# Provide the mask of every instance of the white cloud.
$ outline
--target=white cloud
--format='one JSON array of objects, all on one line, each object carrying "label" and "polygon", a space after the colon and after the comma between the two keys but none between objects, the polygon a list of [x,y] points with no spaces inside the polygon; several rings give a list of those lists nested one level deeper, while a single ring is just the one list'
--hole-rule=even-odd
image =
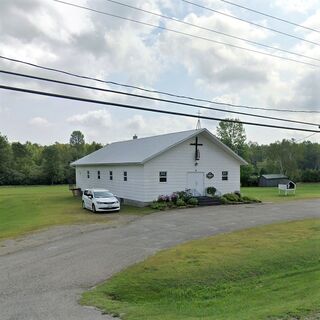
[{"label": "white cloud", "polygon": [[30,118],[29,124],[36,127],[42,128],[46,128],[50,126],[51,125],[47,119],[42,117],[35,117],[31,119]]},{"label": "white cloud", "polygon": [[285,12],[293,12],[304,13],[311,9],[317,7],[315,6],[319,6],[319,1],[317,0],[274,0],[274,5],[280,8]]},{"label": "white cloud", "polygon": [[[294,49],[294,50],[299,52],[300,53],[316,58],[320,59],[320,46],[309,43],[303,42],[298,42]],[[304,21],[301,24],[304,26],[306,26],[320,31],[319,25],[320,15],[320,9],[316,11]],[[297,27],[295,30],[296,32],[301,31],[299,32],[303,31],[305,39],[314,43],[319,44],[320,42],[320,33],[318,32],[311,31]],[[317,62],[313,60],[311,60],[312,63]]]},{"label": "white cloud", "polygon": [[131,139],[134,134],[136,134],[140,137],[150,136],[165,133],[188,130],[195,128],[197,119],[191,118],[176,117],[167,115],[160,115],[156,116],[149,114],[140,114],[134,113],[124,118],[121,116],[112,116],[104,110],[95,110],[87,113],[75,115],[67,119],[68,123],[73,125],[75,129],[80,127],[88,141],[98,141],[104,143]]},{"label": "white cloud", "polygon": [[[95,77],[99,76],[106,77],[113,73],[125,74],[130,81],[138,83],[153,83],[162,71],[161,64],[161,58],[157,49],[157,36],[153,36],[153,28],[144,27],[87,11],[56,3],[44,3],[38,0],[28,0],[29,6],[18,0],[21,5],[14,3],[0,3],[1,18],[0,23],[0,40],[2,44],[0,50],[1,54],[28,61]],[[106,5],[101,2],[91,1],[82,1],[80,4],[117,14],[134,18],[140,18],[144,21],[157,24],[159,19],[114,5]],[[151,0],[147,1],[138,0],[135,5],[154,11],[161,12],[156,2]],[[19,20],[19,23],[12,24],[14,20]]]},{"label": "white cloud", "polygon": [[124,132],[130,132],[139,136],[150,136],[158,134],[179,131],[189,130],[195,128],[197,119],[195,118],[184,118],[162,115],[156,117],[150,118],[150,116],[135,115],[123,123],[123,128]]},{"label": "white cloud", "polygon": [[87,113],[80,114],[77,114],[68,118],[67,122],[72,124],[77,125],[84,127],[88,127],[93,129],[97,127],[102,128],[110,128],[112,125],[112,119],[110,113],[103,109],[99,110],[88,111]]},{"label": "white cloud", "polygon": [[9,110],[9,108],[4,106],[0,105],[0,114],[3,113],[7,113]]},{"label": "white cloud", "polygon": [[[195,82],[202,86],[203,85],[218,87],[223,87],[227,86],[228,89],[235,87],[250,85],[257,86],[266,82],[268,75],[268,66],[270,62],[265,56],[226,46],[188,37],[178,36],[174,34],[167,33],[163,35],[160,47],[164,53],[179,64],[183,64],[188,71],[189,76],[195,78]],[[222,17],[217,14],[203,15],[197,15],[191,12],[184,20],[206,28],[218,30],[254,41],[260,41],[268,37],[268,32],[253,27],[239,22],[231,21]],[[215,40],[256,49],[258,48],[238,40],[232,40],[223,36],[184,26],[180,31]],[[181,28],[173,22],[168,23],[169,28]]]}]

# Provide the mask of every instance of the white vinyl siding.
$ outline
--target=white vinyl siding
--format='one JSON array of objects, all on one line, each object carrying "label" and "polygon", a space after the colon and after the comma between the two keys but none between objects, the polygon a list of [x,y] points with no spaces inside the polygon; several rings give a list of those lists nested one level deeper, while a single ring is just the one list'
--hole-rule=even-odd
[{"label": "white vinyl siding", "polygon": [[[222,194],[235,191],[240,190],[240,167],[239,162],[215,144],[208,139],[200,135],[198,141],[204,145],[199,147],[200,153],[200,160],[196,161],[199,165],[195,166],[195,157],[194,146],[189,145],[196,139],[189,140],[171,149],[146,163],[144,172],[145,176],[145,197],[146,201],[151,201],[157,198],[158,195],[165,194],[169,194],[175,191],[185,190],[187,186],[187,172],[203,172],[205,177],[204,182],[205,188],[213,186],[219,190]],[[167,175],[171,178],[165,183],[159,183],[159,168],[162,171],[167,171]],[[222,182],[221,175],[222,171],[228,171],[228,180]],[[206,174],[211,171],[215,176],[211,179],[207,179]]]},{"label": "white vinyl siding", "polygon": [[[114,166],[100,165],[102,166],[77,166],[76,171],[76,176],[77,186],[83,190],[87,188],[100,188],[107,189],[119,197],[129,199],[140,201],[144,201],[143,193],[144,187],[144,171],[142,165]],[[90,179],[87,179],[86,172],[89,171],[92,173]],[[101,172],[101,177],[102,178],[98,179],[96,174],[98,170]],[[124,171],[126,170],[128,179],[124,182]],[[110,173],[112,170],[112,180],[110,180]]]}]

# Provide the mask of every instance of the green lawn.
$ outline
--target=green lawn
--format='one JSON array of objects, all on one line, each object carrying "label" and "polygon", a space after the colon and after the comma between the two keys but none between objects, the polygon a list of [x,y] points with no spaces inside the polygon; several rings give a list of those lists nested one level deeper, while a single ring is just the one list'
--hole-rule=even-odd
[{"label": "green lawn", "polygon": [[320,311],[320,219],[270,225],[193,241],[161,252],[141,263],[137,264],[118,274],[105,283],[83,294],[81,304],[92,305],[112,314],[119,315],[125,320],[183,320],[208,319],[219,320],[302,319],[308,315],[308,319],[319,319],[311,316]]},{"label": "green lawn", "polygon": [[256,198],[262,201],[269,201],[276,202],[280,201],[297,200],[309,199],[320,198],[320,183],[298,183],[297,185],[296,194],[294,195],[291,194],[287,196],[281,195],[278,194],[278,187],[245,187],[241,188],[241,192],[243,195]]},{"label": "green lawn", "polygon": [[[27,187],[23,186],[19,187],[0,187],[0,240],[24,234],[28,232],[55,225],[68,224],[87,223],[106,222],[110,221],[107,214],[93,214],[87,210],[83,210],[81,206],[81,199],[72,196],[66,185],[60,186],[33,186]],[[127,206],[123,206],[121,210],[120,214],[146,214],[152,211],[150,208],[138,208]]]}]

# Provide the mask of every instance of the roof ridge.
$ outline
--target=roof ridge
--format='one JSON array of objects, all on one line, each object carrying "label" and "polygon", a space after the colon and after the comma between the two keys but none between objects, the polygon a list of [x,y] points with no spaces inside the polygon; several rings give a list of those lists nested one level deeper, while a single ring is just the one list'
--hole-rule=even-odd
[{"label": "roof ridge", "polygon": [[149,139],[162,136],[177,134],[189,132],[192,132],[199,131],[199,133],[205,130],[205,128],[201,128],[200,130],[198,129],[193,129],[176,132],[173,132],[169,133],[161,134],[150,136],[134,139],[123,140],[119,141],[112,142],[105,146],[109,146],[113,144],[120,143],[129,142],[137,140]]},{"label": "roof ridge", "polygon": [[128,164],[132,163],[139,164],[143,164],[151,159],[183,142],[192,137],[194,137],[200,134],[205,134],[214,142],[242,164],[246,164],[246,161],[239,156],[226,146],[206,128],[201,129],[185,130],[186,131],[175,132],[142,138],[116,142],[110,144],[82,158],[75,161],[70,165],[100,164],[104,163],[115,164],[125,163]]}]

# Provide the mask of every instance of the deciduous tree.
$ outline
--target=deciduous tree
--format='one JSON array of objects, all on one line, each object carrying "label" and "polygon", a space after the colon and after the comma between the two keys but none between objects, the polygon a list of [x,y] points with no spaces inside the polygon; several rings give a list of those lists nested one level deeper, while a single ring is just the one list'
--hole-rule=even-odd
[{"label": "deciduous tree", "polygon": [[0,133],[0,185],[5,184],[6,184],[8,179],[8,175],[10,171],[11,163],[10,165],[11,153],[11,148],[6,136],[2,136]]},{"label": "deciduous tree", "polygon": [[[243,157],[245,156],[246,144],[246,135],[245,130],[242,123],[240,123],[220,121],[218,126],[217,129],[217,134],[220,140],[234,151],[239,155]],[[234,120],[232,119],[227,119],[230,120]]]}]

